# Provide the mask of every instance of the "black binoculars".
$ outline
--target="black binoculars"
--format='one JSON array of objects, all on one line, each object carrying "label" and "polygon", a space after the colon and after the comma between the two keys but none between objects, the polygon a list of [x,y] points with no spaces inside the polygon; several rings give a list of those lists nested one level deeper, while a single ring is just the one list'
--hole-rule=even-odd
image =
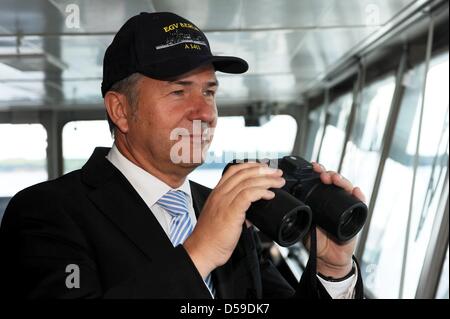
[{"label": "black binoculars", "polygon": [[309,231],[312,224],[317,225],[326,231],[338,241],[343,242],[350,240],[360,231],[366,221],[368,209],[364,203],[338,186],[321,183],[320,174],[314,171],[311,163],[298,156],[286,156],[280,159],[270,160],[235,160],[231,162],[224,168],[223,173],[232,165],[250,161],[264,162],[273,168],[277,167],[283,171],[283,177],[286,181],[285,185],[278,189],[269,189],[275,193],[275,197],[271,200],[261,200],[254,202],[246,212],[246,216],[258,229],[280,245],[286,247],[294,244],[303,238]]}]

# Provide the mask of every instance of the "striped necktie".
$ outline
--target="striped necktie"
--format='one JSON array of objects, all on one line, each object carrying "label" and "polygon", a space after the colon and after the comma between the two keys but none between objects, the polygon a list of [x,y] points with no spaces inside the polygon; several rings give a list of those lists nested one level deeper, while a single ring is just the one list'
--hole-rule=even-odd
[{"label": "striped necktie", "polygon": [[[179,244],[183,244],[187,237],[189,236],[193,229],[192,222],[189,215],[189,208],[187,196],[182,190],[170,190],[158,200],[157,204],[164,209],[170,214],[171,218],[169,234],[169,237],[174,247],[178,246]],[[210,274],[205,278],[205,282],[212,294],[214,295],[214,289],[212,283],[211,276]]]}]

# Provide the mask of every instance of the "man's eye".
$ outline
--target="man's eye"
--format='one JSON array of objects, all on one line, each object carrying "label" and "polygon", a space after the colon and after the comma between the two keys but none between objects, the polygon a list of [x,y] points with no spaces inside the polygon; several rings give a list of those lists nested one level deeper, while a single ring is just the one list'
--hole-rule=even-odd
[{"label": "man's eye", "polygon": [[182,96],[184,94],[184,90],[177,90],[170,93],[173,95],[178,96]]},{"label": "man's eye", "polygon": [[215,90],[206,90],[204,93],[205,96],[215,96],[215,92],[216,94]]}]

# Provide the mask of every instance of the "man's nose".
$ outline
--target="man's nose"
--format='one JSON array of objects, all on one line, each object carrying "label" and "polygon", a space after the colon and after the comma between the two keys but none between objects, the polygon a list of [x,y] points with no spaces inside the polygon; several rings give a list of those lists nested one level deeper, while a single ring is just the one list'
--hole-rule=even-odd
[{"label": "man's nose", "polygon": [[202,96],[197,97],[190,102],[189,112],[188,117],[189,120],[200,120],[203,122],[211,123],[216,119],[217,115],[217,111],[215,103],[212,98],[206,98],[202,94]]}]

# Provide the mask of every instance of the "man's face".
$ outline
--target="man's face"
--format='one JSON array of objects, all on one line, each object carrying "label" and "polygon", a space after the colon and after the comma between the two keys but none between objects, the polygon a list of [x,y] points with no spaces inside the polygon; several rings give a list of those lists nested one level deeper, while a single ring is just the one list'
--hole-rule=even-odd
[{"label": "man's face", "polygon": [[[139,85],[139,100],[136,112],[128,121],[129,129],[126,135],[127,142],[132,149],[138,152],[159,169],[163,169],[167,171],[180,170],[189,172],[202,163],[201,156],[208,148],[212,139],[212,132],[217,122],[217,110],[215,100],[215,95],[218,84],[214,69],[210,64],[183,75],[171,81],[161,81],[145,77],[141,81]],[[181,157],[183,162],[173,162]],[[209,133],[205,135],[205,129],[209,128]],[[185,136],[179,136],[180,131]]]}]

